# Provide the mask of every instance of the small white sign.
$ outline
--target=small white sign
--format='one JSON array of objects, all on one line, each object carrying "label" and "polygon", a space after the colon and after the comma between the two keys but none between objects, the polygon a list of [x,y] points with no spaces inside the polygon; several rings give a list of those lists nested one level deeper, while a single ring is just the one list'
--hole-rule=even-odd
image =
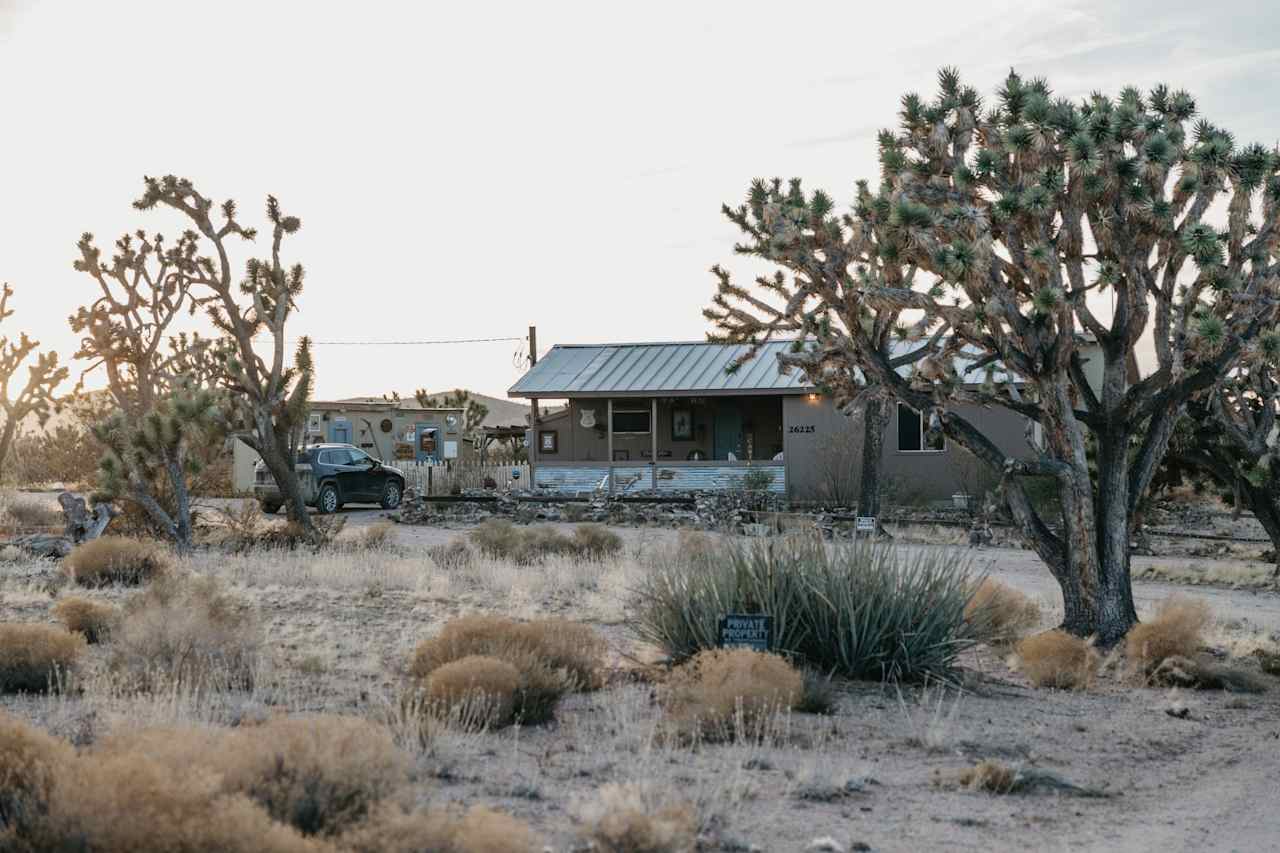
[{"label": "small white sign", "polygon": [[453,459],[458,457],[458,441],[445,440],[443,444],[444,459]]},{"label": "small white sign", "polygon": [[876,530],[876,517],[870,517],[858,516],[855,521],[855,532],[860,533],[874,533]]}]

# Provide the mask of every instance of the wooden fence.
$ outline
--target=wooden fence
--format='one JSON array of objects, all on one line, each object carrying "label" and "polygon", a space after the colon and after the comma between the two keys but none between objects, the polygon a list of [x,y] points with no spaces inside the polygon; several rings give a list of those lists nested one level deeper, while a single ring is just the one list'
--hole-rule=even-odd
[{"label": "wooden fence", "polygon": [[447,495],[459,490],[484,489],[487,478],[495,482],[497,491],[529,487],[529,466],[525,464],[486,464],[471,462],[430,464],[402,461],[390,463],[404,472],[407,486],[420,495]]}]

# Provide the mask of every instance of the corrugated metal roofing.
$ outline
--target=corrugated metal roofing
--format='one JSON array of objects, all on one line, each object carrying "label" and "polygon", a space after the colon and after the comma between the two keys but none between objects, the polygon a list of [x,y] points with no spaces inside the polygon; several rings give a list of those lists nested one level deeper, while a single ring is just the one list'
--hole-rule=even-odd
[{"label": "corrugated metal roofing", "polygon": [[[510,397],[564,397],[598,395],[802,394],[815,390],[798,371],[780,374],[777,356],[792,344],[789,340],[768,342],[733,374],[726,373],[726,368],[749,347],[744,344],[726,344],[702,342],[583,345],[556,345],[507,392]],[[965,374],[973,359],[958,356],[954,367],[969,381],[982,382],[981,373]],[[1005,382],[1004,372],[997,363],[995,381]],[[905,376],[913,369],[906,365],[898,370]]]},{"label": "corrugated metal roofing", "polygon": [[597,394],[716,393],[803,393],[812,390],[797,370],[783,376],[778,370],[777,354],[790,345],[787,340],[767,343],[733,374],[726,373],[726,367],[750,348],[746,345],[721,344],[702,342],[587,345],[556,345],[508,391],[509,396],[567,396]]}]

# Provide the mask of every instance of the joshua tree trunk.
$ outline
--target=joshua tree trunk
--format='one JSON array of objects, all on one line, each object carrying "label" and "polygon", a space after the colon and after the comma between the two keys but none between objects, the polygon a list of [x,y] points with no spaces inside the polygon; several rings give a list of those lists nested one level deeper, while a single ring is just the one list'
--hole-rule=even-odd
[{"label": "joshua tree trunk", "polygon": [[880,518],[881,479],[884,433],[889,421],[890,404],[883,399],[873,398],[866,401],[863,411],[864,433],[860,471],[860,482],[857,509],[858,515]]},{"label": "joshua tree trunk", "polygon": [[255,447],[279,488],[288,519],[310,528],[310,519],[295,467],[296,453],[289,447],[280,447],[272,442]]}]

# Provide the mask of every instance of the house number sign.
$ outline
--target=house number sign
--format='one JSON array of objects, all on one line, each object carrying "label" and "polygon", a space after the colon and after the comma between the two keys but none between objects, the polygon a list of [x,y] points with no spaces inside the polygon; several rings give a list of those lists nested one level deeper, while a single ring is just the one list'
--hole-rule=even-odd
[{"label": "house number sign", "polygon": [[816,433],[816,426],[811,424],[807,425],[790,425],[788,431],[791,434]]}]

